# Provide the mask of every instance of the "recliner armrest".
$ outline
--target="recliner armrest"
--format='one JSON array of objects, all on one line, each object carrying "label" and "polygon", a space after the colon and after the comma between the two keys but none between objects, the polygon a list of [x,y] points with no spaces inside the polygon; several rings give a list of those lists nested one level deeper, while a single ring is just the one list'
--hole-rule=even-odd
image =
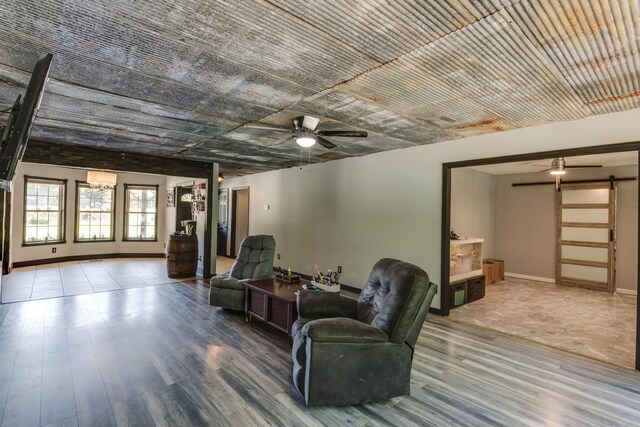
[{"label": "recliner armrest", "polygon": [[302,334],[315,342],[355,343],[367,343],[388,342],[389,336],[385,331],[354,319],[342,318],[331,318],[327,319],[320,319],[314,320],[306,324],[302,330]]},{"label": "recliner armrest", "polygon": [[297,300],[297,304],[298,314],[300,318],[316,319],[327,318],[344,317],[354,319],[356,315],[357,300],[345,297],[335,293],[302,290],[298,293]]}]

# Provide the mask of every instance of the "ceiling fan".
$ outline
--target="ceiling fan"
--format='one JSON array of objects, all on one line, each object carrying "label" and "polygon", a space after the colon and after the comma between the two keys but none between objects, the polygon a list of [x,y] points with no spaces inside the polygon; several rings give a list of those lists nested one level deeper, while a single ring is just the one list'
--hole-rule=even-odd
[{"label": "ceiling fan", "polygon": [[[557,176],[566,174],[566,169],[577,168],[600,168],[604,165],[567,165],[565,159],[562,157],[552,159],[551,167],[539,172],[548,172],[552,175],[556,175]],[[533,165],[536,166],[545,167],[548,165]]]},{"label": "ceiling fan", "polygon": [[366,131],[317,130],[320,119],[310,116],[298,116],[293,119],[294,129],[271,126],[265,126],[249,124],[245,126],[256,129],[263,129],[275,131],[292,133],[293,135],[284,142],[295,138],[297,144],[305,148],[313,146],[316,142],[324,147],[331,150],[337,146],[323,137],[340,137],[363,138],[368,136]]}]

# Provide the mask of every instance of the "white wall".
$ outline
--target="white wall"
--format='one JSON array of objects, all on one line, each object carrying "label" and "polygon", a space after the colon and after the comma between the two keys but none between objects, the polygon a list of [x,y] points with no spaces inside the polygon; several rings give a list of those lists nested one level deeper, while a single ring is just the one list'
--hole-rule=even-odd
[{"label": "white wall", "polygon": [[[86,170],[28,163],[20,163],[14,181],[14,190],[12,194],[12,212],[11,237],[12,245],[10,254],[11,262],[15,262],[91,254],[136,253],[149,253],[158,254],[164,252],[165,232],[165,211],[166,197],[165,176],[128,173],[117,173],[115,228],[115,242],[99,242],[73,243],[75,228],[75,203],[76,181],[86,181]],[[61,179],[67,179],[66,207],[65,224],[66,243],[61,244],[23,247],[24,189],[24,175],[46,178]],[[158,238],[157,242],[122,241],[123,235],[124,211],[124,183],[131,184],[159,185],[158,216]],[[52,247],[56,247],[56,253],[52,253]]]},{"label": "white wall", "polygon": [[[274,234],[281,259],[275,263],[305,273],[312,273],[314,263],[325,269],[343,265],[343,283],[362,288],[374,263],[382,257],[389,256],[415,263],[425,269],[433,282],[440,283],[440,250],[442,195],[442,164],[448,162],[587,146],[628,142],[640,140],[640,109],[626,112],[599,116],[571,122],[562,122],[529,128],[472,137],[441,143],[385,152],[362,157],[339,160],[311,166],[311,171],[294,168],[225,180],[223,187],[249,186],[251,190],[250,211],[250,233]],[[271,210],[263,210],[263,204],[270,204]],[[438,298],[433,307],[441,307]]]},{"label": "white wall", "polygon": [[[546,278],[555,280],[555,247],[556,243],[555,216],[555,186],[513,187],[511,183],[547,181],[549,177],[539,173],[503,175],[497,177],[497,258],[505,259],[505,268],[507,272]],[[624,289],[636,289],[637,261],[637,242],[638,182],[634,181],[618,182],[617,209],[617,220],[616,287]],[[569,180],[594,179],[606,179],[611,175],[618,177],[637,177],[637,166],[621,166],[617,167],[586,169],[571,169],[564,179]]]},{"label": "white wall", "polygon": [[451,226],[459,236],[468,238],[472,237],[479,238],[484,238],[483,250],[485,258],[496,258],[496,176],[467,168],[456,168],[451,171]]},{"label": "white wall", "polygon": [[[204,240],[206,220],[206,209],[205,212],[197,214],[196,219],[197,223],[196,228],[196,234],[198,238],[198,264],[197,271],[199,275],[203,274],[204,244]],[[206,180],[183,177],[168,176],[166,179],[166,184],[164,191],[166,194],[167,189],[176,187],[177,186],[189,186],[206,182]],[[168,240],[170,235],[176,231],[184,231],[184,229],[176,230],[175,224],[176,218],[176,207],[167,207],[166,210],[166,220],[164,228],[165,234],[165,244]],[[180,200],[175,200],[175,206],[181,203]],[[217,203],[214,199],[213,203]],[[215,251],[213,254],[215,258]]]}]

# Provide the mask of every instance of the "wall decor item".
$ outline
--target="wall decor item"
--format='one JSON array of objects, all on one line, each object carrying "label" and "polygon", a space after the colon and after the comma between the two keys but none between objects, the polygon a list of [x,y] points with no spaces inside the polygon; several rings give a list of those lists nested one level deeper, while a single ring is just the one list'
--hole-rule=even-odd
[{"label": "wall decor item", "polygon": [[171,188],[167,188],[166,203],[166,207],[175,207],[175,187],[169,187]]}]

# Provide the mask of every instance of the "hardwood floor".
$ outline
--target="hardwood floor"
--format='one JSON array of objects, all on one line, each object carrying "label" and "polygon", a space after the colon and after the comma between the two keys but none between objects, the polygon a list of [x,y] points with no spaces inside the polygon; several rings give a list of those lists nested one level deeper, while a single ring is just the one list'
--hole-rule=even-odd
[{"label": "hardwood floor", "polygon": [[243,316],[207,305],[207,287],[201,282],[185,282],[172,284],[0,305],[0,416],[3,425],[93,425],[298,425],[437,425],[506,425],[637,425],[640,420],[640,374],[506,336],[460,324],[430,315],[419,339],[413,366],[411,395],[373,404],[345,407],[303,408],[289,396],[291,363],[287,338],[260,323],[245,323]]}]

